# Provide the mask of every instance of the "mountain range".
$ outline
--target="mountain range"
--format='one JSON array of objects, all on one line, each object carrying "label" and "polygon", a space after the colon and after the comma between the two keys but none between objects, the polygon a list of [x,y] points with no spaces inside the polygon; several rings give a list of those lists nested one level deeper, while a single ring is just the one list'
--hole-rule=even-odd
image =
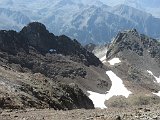
[{"label": "mountain range", "polygon": [[[144,2],[143,5],[141,1],[134,2],[136,5],[131,4],[131,0],[120,2],[125,4],[115,5],[117,6],[108,6],[110,2],[109,0],[107,5],[102,1],[94,1],[87,0],[89,1],[80,0],[76,1],[72,0],[57,0],[53,1],[49,0],[38,0],[32,1],[28,0],[22,1],[18,0],[12,1],[14,0],[2,0],[0,6],[0,15],[2,16],[0,19],[0,29],[13,29],[17,31],[20,31],[24,25],[32,21],[37,21],[41,22],[46,25],[47,29],[51,32],[57,35],[64,34],[72,38],[79,40],[80,43],[84,45],[90,43],[100,44],[104,44],[111,41],[111,40],[118,32],[122,30],[136,28],[139,32],[150,36],[156,38],[160,38],[160,34],[159,30],[160,26],[160,18],[156,18],[152,12],[148,13],[148,9],[150,2]],[[150,8],[154,9],[158,8],[157,4],[153,2]],[[139,5],[145,7],[145,9],[137,6]],[[111,2],[114,3],[114,1]]]},{"label": "mountain range", "polygon": [[111,6],[115,6],[120,4],[124,4],[135,8],[140,10],[145,11],[148,13],[150,13],[154,16],[159,18],[160,16],[159,17],[160,5],[160,1],[158,0],[151,0],[153,1],[149,0],[110,0],[104,1],[106,0],[101,0],[102,2],[106,4]]}]

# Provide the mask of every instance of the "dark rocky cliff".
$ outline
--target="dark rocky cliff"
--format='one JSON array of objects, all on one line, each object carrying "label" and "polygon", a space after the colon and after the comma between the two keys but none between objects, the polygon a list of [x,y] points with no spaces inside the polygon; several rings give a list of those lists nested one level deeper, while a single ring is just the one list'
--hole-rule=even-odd
[{"label": "dark rocky cliff", "polygon": [[[105,69],[99,59],[80,45],[76,40],[72,40],[68,37],[64,35],[60,36],[56,36],[48,31],[44,25],[38,22],[34,22],[29,24],[25,27],[18,33],[12,30],[8,31],[0,31],[0,72],[1,70],[0,79],[0,83],[2,96],[0,98],[1,108],[25,108],[30,107],[43,108],[66,109],[70,109],[83,108],[90,109],[94,108],[92,101],[86,96],[87,90],[95,90],[100,92],[107,91],[111,85],[109,78],[105,76]],[[102,87],[98,87],[98,81],[107,81],[107,86]]]}]

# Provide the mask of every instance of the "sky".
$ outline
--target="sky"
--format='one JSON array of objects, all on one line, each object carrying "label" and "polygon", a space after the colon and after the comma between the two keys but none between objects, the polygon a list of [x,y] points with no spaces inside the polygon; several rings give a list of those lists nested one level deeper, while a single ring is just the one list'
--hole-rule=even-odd
[{"label": "sky", "polygon": [[102,2],[108,5],[112,6],[124,3],[125,0],[99,0]]}]

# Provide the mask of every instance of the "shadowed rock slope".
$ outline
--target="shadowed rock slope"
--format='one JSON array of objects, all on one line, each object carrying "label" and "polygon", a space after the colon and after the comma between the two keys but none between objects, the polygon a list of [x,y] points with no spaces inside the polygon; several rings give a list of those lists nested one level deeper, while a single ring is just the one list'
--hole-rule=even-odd
[{"label": "shadowed rock slope", "polygon": [[[103,66],[99,59],[89,52],[79,44],[76,40],[72,40],[64,35],[60,36],[56,36],[48,31],[44,25],[38,22],[34,22],[29,24],[25,27],[18,33],[12,30],[8,31],[2,30],[0,32],[0,93],[0,108],[25,108],[29,107],[42,108],[67,109],[83,108],[90,109],[94,108],[92,101],[86,96],[87,90],[93,90],[99,92],[104,92],[110,89],[111,83],[109,79],[105,74],[107,68]],[[105,82],[105,86],[101,84]]]}]

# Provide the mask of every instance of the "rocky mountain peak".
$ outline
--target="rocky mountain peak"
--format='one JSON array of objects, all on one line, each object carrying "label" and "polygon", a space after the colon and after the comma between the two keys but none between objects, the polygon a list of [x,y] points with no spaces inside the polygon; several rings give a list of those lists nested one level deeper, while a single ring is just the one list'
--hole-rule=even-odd
[{"label": "rocky mountain peak", "polygon": [[126,33],[137,34],[139,34],[137,30],[135,29],[130,29],[132,30],[127,30]]},{"label": "rocky mountain peak", "polygon": [[83,63],[88,66],[91,65],[99,66],[98,65],[102,64],[98,58],[94,56],[94,54],[88,51],[76,40],[72,40],[68,37],[64,35],[59,36],[55,36],[54,34],[49,32],[43,24],[37,22],[33,22],[24,27],[19,33],[15,31],[0,31],[0,42],[1,50],[13,53],[13,54],[17,54],[19,50],[20,51],[23,51],[21,50],[28,52],[30,47],[32,47],[37,51],[44,55],[48,53],[57,54],[61,54],[66,56],[70,56],[72,60],[79,62],[83,62]]},{"label": "rocky mountain peak", "polygon": [[[121,42],[123,42],[121,41],[125,39],[125,41],[129,41],[131,39],[127,39],[131,37],[131,36],[134,37],[139,37],[139,34],[136,29],[132,29],[130,30],[126,30],[122,32],[119,32],[115,38],[112,43],[115,44]],[[137,39],[132,39],[132,41],[135,40]]]},{"label": "rocky mountain peak", "polygon": [[[149,53],[151,56],[152,57],[159,56],[160,53],[158,51],[160,48],[160,43],[158,41],[147,36],[142,34],[139,34],[136,29],[131,29],[133,30],[127,30],[123,32],[118,33],[118,34],[115,38],[110,46],[110,47],[107,53],[107,57],[110,57],[111,53],[112,55],[114,54],[118,54],[116,53],[123,52],[125,50],[131,51],[139,55],[140,56],[144,56],[142,55],[146,52],[144,51],[149,51]],[[112,54],[111,52],[112,50]]]},{"label": "rocky mountain peak", "polygon": [[33,23],[30,23],[22,29],[22,32],[36,32],[34,33],[46,31],[46,29],[45,25],[41,24],[43,23],[35,22],[31,22]]},{"label": "rocky mountain peak", "polygon": [[29,45],[34,47],[40,51],[43,52],[48,52],[48,51],[51,47],[53,43],[53,40],[55,36],[52,33],[51,35],[47,29],[46,31],[46,27],[42,24],[38,22],[34,22],[32,23],[31,23],[24,27],[20,32],[21,36],[23,36],[23,40],[24,38],[27,42],[28,40]]}]

